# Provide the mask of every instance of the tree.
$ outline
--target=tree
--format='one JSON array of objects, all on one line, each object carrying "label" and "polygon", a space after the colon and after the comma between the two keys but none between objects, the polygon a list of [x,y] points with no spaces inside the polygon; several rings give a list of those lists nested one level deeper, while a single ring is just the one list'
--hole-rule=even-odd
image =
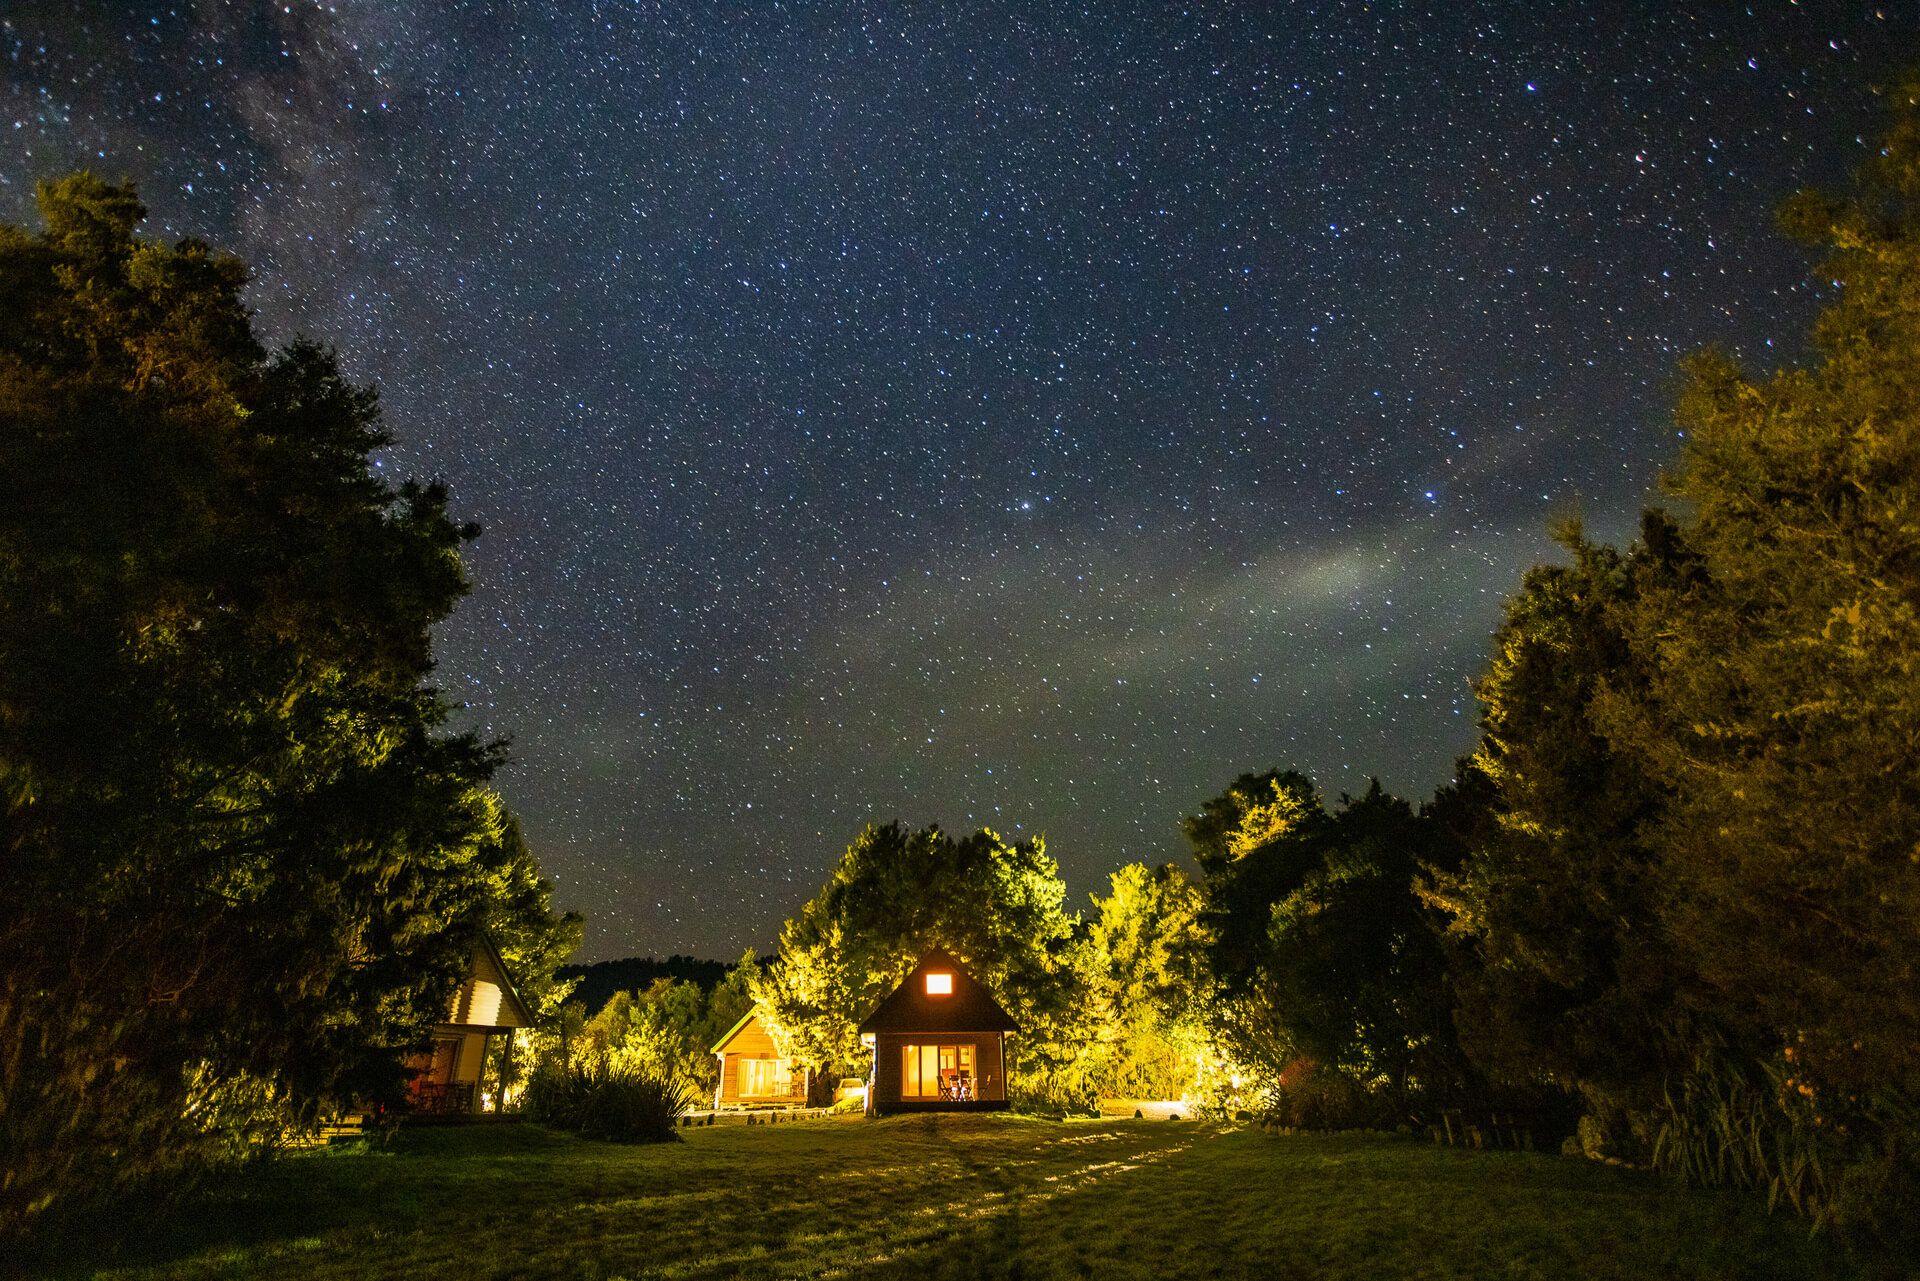
[{"label": "tree", "polygon": [[569,1047],[569,1059],[574,1064],[632,1070],[656,1078],[683,1082],[711,1094],[715,1075],[713,1059],[690,1033],[703,1014],[704,996],[695,984],[662,978],[644,992],[617,992],[583,1027],[580,1035]]},{"label": "tree", "polygon": [[1417,871],[1445,857],[1435,848],[1444,841],[1431,818],[1383,792],[1376,779],[1361,798],[1342,797],[1342,808],[1334,818],[1334,837],[1320,867],[1275,907],[1268,932],[1268,966],[1296,1042],[1308,1056],[1347,1075],[1390,1099],[1404,1116],[1418,1099],[1458,1098],[1465,1076],[1452,1025],[1452,1003],[1444,984],[1445,958],[1412,886]]},{"label": "tree", "polygon": [[1920,927],[1920,411],[1920,80],[1893,92],[1894,126],[1850,199],[1803,192],[1782,210],[1787,229],[1832,250],[1822,272],[1839,290],[1815,326],[1816,365],[1755,380],[1716,352],[1691,359],[1679,411],[1686,444],[1667,485],[1685,506],[1681,522],[1648,512],[1640,543],[1624,556],[1570,538],[1574,566],[1533,571],[1509,613],[1499,658],[1480,691],[1488,709],[1481,762],[1496,783],[1501,829],[1438,894],[1479,959],[1477,1004],[1506,1021],[1478,1044],[1505,1043],[1515,1061],[1625,1103],[1658,1164],[1704,1180],[1757,1184],[1823,1217],[1873,1217],[1910,1233],[1920,1189],[1920,995],[1913,978]]},{"label": "tree", "polygon": [[703,1022],[696,1026],[695,1033],[702,1049],[711,1055],[711,1048],[754,1007],[752,988],[760,973],[759,959],[750,947],[708,993]]},{"label": "tree", "polygon": [[1264,775],[1243,774],[1221,795],[1204,802],[1201,813],[1184,819],[1182,826],[1206,884],[1212,972],[1233,987],[1246,982],[1263,948],[1271,905],[1296,890],[1320,863],[1332,827],[1311,780],[1296,771],[1271,771]]},{"label": "tree", "polygon": [[247,1096],[307,1116],[331,1096],[393,1097],[406,1053],[445,1010],[488,909],[502,816],[482,788],[501,749],[443,731],[446,703],[422,682],[430,668],[429,630],[467,590],[456,549],[478,530],[454,523],[439,485],[389,486],[368,464],[386,440],[373,393],[344,381],[330,352],[303,340],[269,356],[254,338],[240,296],[244,267],[190,239],[169,248],[133,237],[143,212],[133,191],[82,175],[39,189],[43,234],[0,228],[0,1022],[0,1217],[17,1225],[64,1195],[111,1191],[131,1180],[191,1169],[222,1149],[215,1100]]},{"label": "tree", "polygon": [[1174,863],[1153,869],[1133,863],[1111,875],[1109,898],[1095,898],[1089,945],[1088,995],[1094,1038],[1086,1073],[1103,1098],[1183,1098],[1192,1088],[1205,1046],[1200,1004],[1205,988],[1200,888]]},{"label": "tree", "polygon": [[1468,769],[1490,787],[1486,816],[1468,835],[1472,855],[1454,872],[1436,871],[1426,896],[1446,917],[1461,1040],[1482,1069],[1509,1086],[1550,1083],[1581,1092],[1598,1114],[1624,1133],[1661,1100],[1666,1083],[1690,1061],[1685,973],[1659,910],[1659,867],[1642,831],[1665,805],[1665,794],[1637,759],[1617,751],[1596,720],[1601,693],[1638,680],[1636,662],[1619,613],[1653,580],[1697,577],[1697,565],[1678,548],[1673,524],[1658,513],[1648,513],[1641,542],[1624,555],[1586,541],[1575,526],[1562,531],[1573,564],[1530,569],[1496,633],[1493,663],[1475,687],[1482,706],[1482,745]]},{"label": "tree", "polygon": [[1214,982],[1208,1003],[1212,1034],[1243,1079],[1250,1078],[1253,1093],[1267,1089],[1299,1055],[1263,966],[1274,905],[1299,889],[1322,861],[1332,827],[1310,779],[1295,771],[1270,771],[1264,775],[1244,774],[1182,825],[1204,879],[1205,968]]},{"label": "tree", "polygon": [[520,994],[534,1016],[534,1027],[521,1035],[500,1038],[489,1052],[491,1078],[499,1083],[501,1104],[508,1102],[526,1081],[526,1065],[537,1058],[559,1029],[560,1008],[580,981],[576,978],[561,978],[557,972],[580,943],[584,920],[577,911],[554,915],[551,883],[539,875],[539,869],[515,819],[502,812],[497,840],[484,850],[480,863],[487,868],[485,928],[499,947]]},{"label": "tree", "polygon": [[1920,1000],[1913,939],[1920,938],[1920,554],[1920,148],[1911,104],[1859,200],[1836,204],[1805,197],[1788,207],[1795,226],[1834,245],[1826,270],[1842,289],[1814,331],[1821,365],[1753,381],[1715,354],[1693,360],[1681,409],[1688,444],[1669,486],[1694,509],[1685,541],[1705,567],[1699,579],[1647,593],[1627,619],[1650,672],[1644,689],[1616,689],[1603,709],[1607,726],[1677,798],[1655,835],[1673,878],[1666,916],[1717,993],[1797,1045],[1800,1061],[1832,1088],[1856,1090],[1893,1082],[1920,1101]]},{"label": "tree", "polygon": [[[709,989],[692,981],[659,976],[644,990],[617,992],[590,1018],[582,1018],[578,1029],[568,1033],[563,1053],[552,1056],[555,1066],[609,1066],[680,1081],[702,1095],[711,1096],[718,1083],[718,1063],[710,1048],[753,1007],[750,986],[758,974],[758,963],[751,949]],[[571,1008],[579,1018],[585,1012],[576,1004]]]},{"label": "tree", "polygon": [[906,975],[919,955],[938,946],[952,954],[989,989],[1022,1029],[1008,1044],[1009,1085],[1015,1090],[1056,1096],[1079,1089],[1071,1071],[1085,1045],[1074,960],[1075,924],[1063,911],[1064,887],[1040,837],[1010,845],[987,829],[956,840],[933,826],[911,831],[898,822],[865,830],[846,852],[827,885],[782,930],[777,958],[752,980],[752,991],[776,1042],[789,1056],[830,1071],[864,1073],[868,1060],[856,1026]]},{"label": "tree", "polygon": [[1838,290],[1814,326],[1815,366],[1755,379],[1715,352],[1692,359],[1679,411],[1686,438],[1681,463],[1667,482],[1693,514],[1681,534],[1701,572],[1645,590],[1622,616],[1646,680],[1609,689],[1599,709],[1602,725],[1674,798],[1649,833],[1663,866],[1662,918],[1724,1018],[1768,1041],[1785,1117],[1810,1100],[1833,1182],[1814,1198],[1841,1209],[1868,1182],[1920,1197],[1920,998],[1914,941],[1920,937],[1920,408],[1920,78],[1889,93],[1894,122],[1850,198],[1802,192],[1782,209],[1787,230],[1830,251],[1821,272]]},{"label": "tree", "polygon": [[1376,781],[1361,798],[1343,797],[1340,812],[1328,816],[1309,780],[1296,772],[1244,775],[1185,825],[1203,870],[1215,992],[1211,1004],[1214,1032],[1242,1078],[1242,1090],[1275,1101],[1302,1072],[1331,1071],[1351,1086],[1405,1111],[1414,1099],[1457,1096],[1466,1074],[1453,1032],[1441,950],[1413,888],[1418,870],[1454,859],[1450,838],[1434,817],[1382,792]]}]

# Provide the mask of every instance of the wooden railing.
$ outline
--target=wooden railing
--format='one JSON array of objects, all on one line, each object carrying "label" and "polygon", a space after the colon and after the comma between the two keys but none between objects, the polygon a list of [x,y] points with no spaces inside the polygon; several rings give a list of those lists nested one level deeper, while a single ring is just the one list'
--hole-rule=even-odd
[{"label": "wooden railing", "polygon": [[409,1091],[410,1110],[416,1114],[439,1115],[470,1113],[473,1109],[475,1085],[471,1082],[453,1082],[443,1083],[416,1081]]}]

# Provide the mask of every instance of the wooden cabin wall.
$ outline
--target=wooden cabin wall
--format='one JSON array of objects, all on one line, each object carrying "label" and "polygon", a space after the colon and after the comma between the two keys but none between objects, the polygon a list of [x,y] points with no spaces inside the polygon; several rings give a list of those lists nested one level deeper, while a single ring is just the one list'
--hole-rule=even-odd
[{"label": "wooden cabin wall", "polygon": [[976,1058],[979,1081],[976,1097],[983,1101],[1003,1101],[1007,1100],[1006,1079],[1002,1047],[1003,1036],[998,1033],[982,1033],[976,1043]]},{"label": "wooden cabin wall", "polygon": [[778,1053],[772,1038],[761,1026],[757,1016],[725,1042],[724,1049],[730,1057],[737,1054],[753,1057],[772,1056]]},{"label": "wooden cabin wall", "polygon": [[902,1072],[903,1068],[902,1047],[916,1041],[912,1035],[881,1033],[877,1036],[874,1080],[871,1086],[873,1101],[884,1103],[898,1102],[902,1096]]},{"label": "wooden cabin wall", "polygon": [[745,1097],[741,1095],[739,1085],[739,1064],[744,1059],[764,1059],[778,1056],[757,1054],[735,1054],[731,1049],[723,1054],[719,1083],[716,1094],[716,1105],[760,1101],[786,1103],[806,1100],[812,1076],[811,1070],[789,1063],[789,1089],[786,1095],[760,1095]]}]

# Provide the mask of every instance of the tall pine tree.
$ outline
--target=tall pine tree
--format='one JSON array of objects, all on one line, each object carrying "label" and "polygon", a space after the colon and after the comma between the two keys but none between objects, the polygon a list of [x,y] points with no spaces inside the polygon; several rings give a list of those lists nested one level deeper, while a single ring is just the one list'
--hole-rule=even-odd
[{"label": "tall pine tree", "polygon": [[304,341],[270,354],[256,341],[240,297],[245,268],[191,240],[169,247],[134,237],[143,212],[133,192],[82,175],[41,189],[42,234],[0,227],[0,1171],[0,1219],[18,1224],[63,1196],[195,1168],[234,1139],[219,1124],[241,1097],[297,1119],[332,1097],[378,1097],[399,1087],[405,1052],[443,1011],[489,910],[489,881],[527,892],[494,800],[480,789],[499,753],[469,736],[442,733],[446,703],[422,683],[430,669],[429,630],[467,590],[456,549],[474,530],[451,521],[439,486],[386,484],[369,462],[386,440],[373,393],[344,381],[330,352]]},{"label": "tall pine tree", "polygon": [[1782,210],[1787,230],[1830,249],[1822,270],[1837,292],[1816,324],[1814,365],[1753,378],[1718,353],[1692,359],[1679,411],[1686,444],[1667,486],[1681,502],[1678,523],[1650,512],[1642,541],[1624,557],[1574,540],[1575,567],[1535,571],[1510,608],[1499,658],[1480,691],[1487,705],[1482,763],[1495,780],[1501,829],[1433,898],[1453,912],[1455,939],[1470,941],[1461,980],[1470,1044],[1510,1075],[1531,1068],[1618,1103],[1658,1164],[1707,1180],[1758,1184],[1821,1215],[1912,1225],[1920,1180],[1920,81],[1890,93],[1894,124],[1851,198],[1802,193]]}]

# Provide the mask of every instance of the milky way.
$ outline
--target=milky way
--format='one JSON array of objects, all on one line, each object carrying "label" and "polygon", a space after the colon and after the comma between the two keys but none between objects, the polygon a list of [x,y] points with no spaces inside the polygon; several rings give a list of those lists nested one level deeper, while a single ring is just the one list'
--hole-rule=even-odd
[{"label": "milky way", "polygon": [[1810,255],[1772,230],[1772,208],[1798,185],[1837,182],[1868,153],[1879,124],[1870,89],[1920,54],[1915,5],[1650,5],[1609,23],[1589,4],[997,6],[208,4],[14,7],[1,25],[0,220],[32,223],[32,183],[82,167],[140,183],[153,236],[197,235],[246,258],[262,331],[327,339],[356,379],[377,383],[396,442],[382,469],[448,479],[460,514],[487,527],[468,557],[475,592],[438,634],[439,682],[481,732],[513,737],[513,763],[497,780],[566,903],[590,915],[587,956],[763,950],[864,823],[894,819],[1046,837],[1078,902],[1124,862],[1179,857],[1179,819],[1246,769],[1303,768],[1332,796],[1381,782],[1416,800],[1447,779],[1475,736],[1472,690],[1503,600],[1564,515],[1624,539],[1678,443],[1669,410],[1678,358],[1712,341],[1760,368],[1798,360],[1821,292]]}]

